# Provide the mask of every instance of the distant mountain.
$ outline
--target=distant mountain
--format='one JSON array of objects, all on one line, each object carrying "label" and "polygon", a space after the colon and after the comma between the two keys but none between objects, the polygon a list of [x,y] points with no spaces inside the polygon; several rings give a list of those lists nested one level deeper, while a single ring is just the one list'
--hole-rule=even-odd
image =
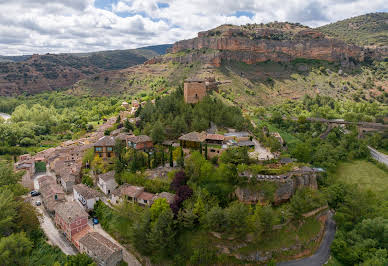
[{"label": "distant mountain", "polygon": [[0,95],[34,94],[42,91],[64,89],[71,87],[74,83],[81,79],[87,78],[95,74],[107,71],[124,69],[144,62],[156,56],[164,54],[171,45],[159,45],[135,49],[106,51],[86,53],[52,54],[38,55],[10,56],[0,56]]},{"label": "distant mountain", "polygon": [[328,35],[336,38],[341,39],[347,42],[356,44],[362,46],[388,46],[388,12],[382,12],[380,13],[372,13],[351,18],[340,21],[333,23],[318,28],[316,29]]}]

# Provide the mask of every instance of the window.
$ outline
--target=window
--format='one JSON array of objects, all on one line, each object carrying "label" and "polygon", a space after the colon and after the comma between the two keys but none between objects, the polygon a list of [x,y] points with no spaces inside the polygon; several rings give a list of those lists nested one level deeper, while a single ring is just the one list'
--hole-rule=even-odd
[{"label": "window", "polygon": [[147,203],[147,200],[144,200],[144,203]]},{"label": "window", "polygon": [[109,151],[107,154],[107,157],[111,157],[111,153]]},{"label": "window", "polygon": [[113,150],[113,147],[107,147],[107,151],[110,152],[114,151]]},{"label": "window", "polygon": [[103,152],[102,147],[95,147],[95,151],[98,152],[102,152],[102,150]]},{"label": "window", "polygon": [[58,196],[56,195],[54,195],[54,199],[57,200],[58,198]]}]

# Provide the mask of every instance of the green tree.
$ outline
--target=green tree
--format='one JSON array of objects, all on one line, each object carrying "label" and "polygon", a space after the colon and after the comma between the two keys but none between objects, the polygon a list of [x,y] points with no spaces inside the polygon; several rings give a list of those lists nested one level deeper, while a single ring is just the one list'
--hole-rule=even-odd
[{"label": "green tree", "polygon": [[141,216],[140,219],[135,219],[131,229],[131,238],[134,244],[135,248],[141,252],[143,254],[149,254],[151,251],[151,245],[149,237],[149,234],[151,230],[151,215],[150,210],[146,209]]},{"label": "green tree", "polygon": [[154,143],[156,143],[161,144],[165,139],[165,134],[164,129],[162,125],[158,120],[154,125],[151,132],[151,137]]},{"label": "green tree", "polygon": [[24,232],[20,233],[16,233],[11,235],[7,237],[0,238],[0,265],[28,265],[29,255],[33,247],[33,243],[29,240]]},{"label": "green tree", "polygon": [[4,191],[0,191],[0,210],[1,208],[0,217],[0,233],[3,235],[9,235],[12,231],[15,226],[16,226],[15,221],[18,215],[17,210],[19,206],[18,202],[14,200],[14,195],[11,191],[7,190],[2,190]]},{"label": "green tree", "polygon": [[97,265],[88,255],[84,254],[78,254],[76,255],[68,256],[66,261],[65,266],[97,266]]},{"label": "green tree", "polygon": [[172,253],[175,246],[175,234],[176,234],[174,226],[174,222],[173,218],[174,216],[170,208],[169,208],[160,213],[160,214],[156,221],[153,222],[152,228],[149,236],[153,249],[158,253],[163,256],[167,256]]},{"label": "green tree", "polygon": [[151,215],[151,220],[154,221],[159,217],[161,213],[169,209],[170,207],[166,199],[164,198],[160,198],[155,200],[150,209]]},{"label": "green tree", "polygon": [[205,227],[209,228],[210,230],[218,232],[222,232],[226,229],[227,223],[227,219],[224,211],[221,207],[217,206],[215,206],[206,214],[204,220],[203,220]]}]

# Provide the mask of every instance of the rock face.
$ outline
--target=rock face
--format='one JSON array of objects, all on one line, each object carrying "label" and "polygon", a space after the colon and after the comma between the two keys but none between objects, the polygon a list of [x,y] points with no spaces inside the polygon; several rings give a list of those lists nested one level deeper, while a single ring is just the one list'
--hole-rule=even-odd
[{"label": "rock face", "polygon": [[215,29],[204,32],[200,32],[196,38],[176,42],[170,50],[170,52],[178,55],[174,57],[161,57],[153,59],[147,62],[149,64],[169,61],[183,63],[190,63],[194,61],[199,61],[210,64],[214,66],[219,66],[223,60],[237,61],[252,64],[269,60],[277,62],[287,62],[299,58],[324,60],[332,62],[340,62],[344,65],[351,62],[365,61],[365,56],[380,57],[383,52],[369,49],[365,49],[358,46],[347,44],[343,41],[325,36],[323,33],[297,24],[281,23],[273,23],[264,25],[249,25],[241,26],[223,25]]},{"label": "rock face", "polygon": [[245,173],[239,174],[242,176],[251,178],[255,178],[259,181],[257,186],[253,186],[237,187],[235,191],[235,195],[241,202],[250,203],[264,202],[268,200],[265,195],[265,194],[260,188],[260,182],[274,182],[276,185],[276,189],[274,193],[273,200],[274,204],[279,204],[288,201],[295,193],[299,189],[304,187],[308,187],[312,189],[317,189],[317,172],[309,168],[307,168],[296,171],[290,172],[286,174],[279,176],[281,178],[274,178],[274,176],[252,175]]}]

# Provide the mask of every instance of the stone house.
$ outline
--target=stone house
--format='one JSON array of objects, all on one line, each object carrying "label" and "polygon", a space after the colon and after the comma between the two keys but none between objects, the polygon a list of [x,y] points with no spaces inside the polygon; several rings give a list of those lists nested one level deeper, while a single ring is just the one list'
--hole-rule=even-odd
[{"label": "stone house", "polygon": [[204,132],[200,133],[196,132],[190,132],[190,133],[183,135],[178,139],[180,142],[180,146],[183,148],[195,149],[199,149],[202,143],[204,143],[206,139],[206,135],[208,135]]},{"label": "stone house", "polygon": [[[72,192],[73,186],[75,185],[76,181],[76,176],[70,172],[62,171],[62,173],[60,176],[60,183],[62,186],[65,192],[68,193]],[[69,169],[64,169],[67,170]]]},{"label": "stone house", "polygon": [[115,171],[111,171],[104,174],[98,175],[97,179],[98,177],[97,185],[106,195],[110,195],[110,193],[114,191],[118,185],[115,180]]},{"label": "stone house", "polygon": [[27,188],[29,189],[33,189],[34,188],[33,183],[33,177],[35,173],[35,162],[33,159],[29,159],[31,160],[23,161],[19,162],[14,165],[14,170],[17,172],[25,171],[25,172],[22,178],[22,185]]},{"label": "stone house", "polygon": [[153,148],[153,144],[151,139],[149,136],[143,135],[136,136],[132,135],[133,136],[128,136],[126,140],[127,140],[127,146],[134,149],[139,150],[147,151]]},{"label": "stone house", "polygon": [[87,232],[86,235],[79,239],[78,244],[79,242],[79,251],[86,254],[96,261],[98,265],[103,266],[113,266],[118,265],[121,260],[122,262],[123,256],[122,249],[111,241],[103,236],[97,232]]},{"label": "stone house", "polygon": [[113,150],[114,144],[115,146],[115,141],[114,137],[110,136],[103,136],[93,145],[94,147],[95,154],[100,157],[104,159],[107,159],[115,156]]},{"label": "stone house", "polygon": [[94,206],[97,201],[100,200],[101,196],[102,196],[101,193],[91,188],[90,188],[84,184],[78,184],[73,187],[73,197],[75,201],[76,201],[84,208],[88,211],[94,209]]},{"label": "stone house", "polygon": [[74,202],[63,202],[65,203],[58,204],[55,209],[55,218],[54,220],[56,225],[64,234],[68,240],[75,244],[73,237],[74,235],[88,227],[88,215],[82,207],[78,203]]},{"label": "stone house", "polygon": [[135,199],[138,204],[144,206],[151,206],[153,202],[152,200],[155,195],[152,193],[147,192],[143,192],[139,195],[138,195],[136,199]]},{"label": "stone house", "polygon": [[149,206],[152,204],[152,200],[154,196],[154,194],[150,193],[144,191],[144,187],[134,186],[128,184],[124,184],[112,192],[111,198],[111,202],[114,204],[119,204],[124,199],[131,202],[140,204],[141,205],[145,206],[145,205]]},{"label": "stone house", "polygon": [[223,135],[217,134],[206,134],[206,138],[205,140],[207,144],[211,144],[222,145],[225,138]]},{"label": "stone house", "polygon": [[38,182],[39,188],[39,192],[41,192],[41,195],[42,203],[49,213],[53,213],[54,212],[57,205],[65,201],[65,194],[61,187],[57,184],[54,178],[50,176],[44,176],[40,178],[39,178]]}]

